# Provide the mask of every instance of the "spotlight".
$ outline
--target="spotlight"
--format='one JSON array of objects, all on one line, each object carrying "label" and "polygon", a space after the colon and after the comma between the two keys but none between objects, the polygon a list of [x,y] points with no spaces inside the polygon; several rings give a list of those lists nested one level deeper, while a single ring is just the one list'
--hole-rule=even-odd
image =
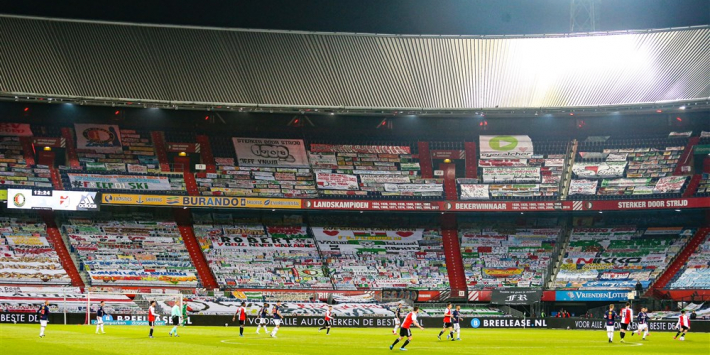
[{"label": "spotlight", "polygon": [[51,147],[47,146],[46,146],[42,149],[45,151],[51,151],[52,149]]},{"label": "spotlight", "polygon": [[444,163],[451,163],[451,159],[447,159],[449,158],[445,159],[444,158]]},{"label": "spotlight", "polygon": [[187,156],[186,152],[180,152],[177,154],[181,157],[183,157]]}]

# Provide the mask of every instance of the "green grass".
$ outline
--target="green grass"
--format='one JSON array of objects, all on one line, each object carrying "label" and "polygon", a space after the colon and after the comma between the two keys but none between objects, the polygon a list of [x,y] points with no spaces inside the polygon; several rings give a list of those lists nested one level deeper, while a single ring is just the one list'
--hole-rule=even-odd
[{"label": "green grass", "polygon": [[[88,354],[165,355],[260,354],[306,354],[310,355],[331,354],[382,354],[401,353],[396,348],[391,352],[388,348],[395,338],[391,333],[391,329],[377,328],[366,329],[346,328],[333,328],[329,337],[313,328],[294,328],[282,327],[276,340],[262,334],[256,336],[254,327],[245,328],[245,338],[238,337],[238,327],[183,327],[179,329],[180,338],[172,338],[167,335],[171,327],[165,326],[156,327],[154,340],[148,338],[148,328],[144,326],[106,326],[106,335],[94,335],[95,327],[79,325],[48,325],[45,338],[38,338],[39,326],[2,324],[0,328],[0,353],[9,355],[34,354]],[[507,354],[524,355],[543,354],[547,355],[622,354],[684,354],[710,354],[710,333],[689,333],[684,342],[672,340],[674,333],[656,332],[650,334],[647,341],[641,341],[638,336],[628,336],[625,344],[619,343],[618,331],[615,335],[615,343],[608,344],[605,331],[591,331],[523,329],[510,330],[504,329],[485,330],[481,329],[462,329],[462,341],[453,342],[436,339],[439,329],[428,329],[423,330],[413,329],[414,338],[408,347],[410,353],[431,355],[440,354],[484,354],[496,355]]]}]

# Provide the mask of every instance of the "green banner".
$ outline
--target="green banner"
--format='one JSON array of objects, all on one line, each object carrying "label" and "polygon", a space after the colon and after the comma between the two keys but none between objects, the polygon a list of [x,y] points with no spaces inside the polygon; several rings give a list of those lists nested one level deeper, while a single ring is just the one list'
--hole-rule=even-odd
[{"label": "green banner", "polygon": [[710,145],[696,145],[694,148],[694,154],[710,154]]}]

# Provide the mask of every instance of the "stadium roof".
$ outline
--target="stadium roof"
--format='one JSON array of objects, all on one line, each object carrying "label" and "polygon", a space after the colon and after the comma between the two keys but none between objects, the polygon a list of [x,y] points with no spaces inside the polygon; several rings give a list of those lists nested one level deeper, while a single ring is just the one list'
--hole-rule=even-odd
[{"label": "stadium roof", "polygon": [[698,103],[707,106],[710,98],[710,26],[686,28],[605,33],[525,36],[439,36],[320,33],[184,27],[64,20],[0,15],[0,95],[6,98],[60,98],[100,103],[134,102],[159,106],[285,109],[316,108],[341,112],[397,111],[494,110],[613,107],[646,104]]}]

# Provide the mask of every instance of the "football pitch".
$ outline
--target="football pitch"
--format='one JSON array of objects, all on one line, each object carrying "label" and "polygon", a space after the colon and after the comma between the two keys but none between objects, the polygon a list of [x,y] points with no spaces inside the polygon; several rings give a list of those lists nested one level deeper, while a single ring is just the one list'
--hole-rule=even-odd
[{"label": "football pitch", "polygon": [[[148,338],[148,327],[136,326],[105,326],[107,334],[97,335],[93,326],[77,325],[48,325],[45,338],[39,338],[39,325],[24,325],[2,324],[0,328],[0,352],[7,355],[36,354],[93,354],[151,354],[188,355],[237,354],[298,354],[309,355],[332,354],[379,354],[402,353],[398,349],[401,342],[390,352],[389,347],[395,338],[390,329],[380,328],[333,328],[330,335],[315,328],[281,328],[275,339],[263,333],[256,335],[254,326],[245,328],[244,337],[239,337],[239,327],[180,327],[178,339],[168,336],[171,327],[165,326],[156,327],[153,340]],[[437,340],[439,329],[429,328],[423,330],[413,329],[414,340],[407,346],[409,353],[432,355],[439,354],[504,354],[527,355],[540,354],[551,355],[616,354],[710,354],[710,333],[689,333],[685,341],[672,340],[675,333],[663,332],[650,333],[647,341],[642,341],[639,336],[627,336],[626,343],[620,343],[617,330],[614,343],[609,344],[604,331],[521,329],[463,329],[461,335],[462,341]]]}]

